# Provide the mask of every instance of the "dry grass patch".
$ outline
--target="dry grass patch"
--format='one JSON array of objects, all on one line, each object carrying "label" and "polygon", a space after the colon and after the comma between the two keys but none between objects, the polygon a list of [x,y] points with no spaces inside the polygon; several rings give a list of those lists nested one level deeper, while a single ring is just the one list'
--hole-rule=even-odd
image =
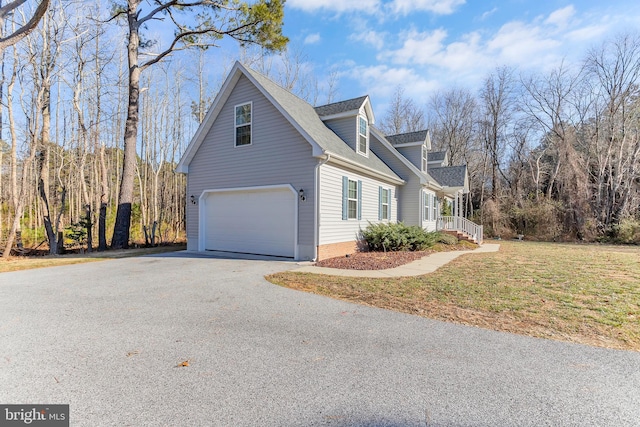
[{"label": "dry grass patch", "polygon": [[382,279],[354,278],[296,273],[282,273],[269,276],[268,280],[280,285],[351,301],[437,319],[508,332],[614,348],[640,350],[640,248],[597,245],[580,245],[522,242],[502,242],[499,253],[470,254],[462,256],[431,274],[412,278]]},{"label": "dry grass patch", "polygon": [[14,256],[7,259],[0,258],[0,273],[14,271],[38,268],[58,266],[122,258],[177,251],[186,249],[186,245],[172,245],[168,246],[161,246],[149,248],[141,248],[117,250],[110,250],[102,252],[96,252],[81,254],[73,254],[57,256],[46,256],[30,257]]}]

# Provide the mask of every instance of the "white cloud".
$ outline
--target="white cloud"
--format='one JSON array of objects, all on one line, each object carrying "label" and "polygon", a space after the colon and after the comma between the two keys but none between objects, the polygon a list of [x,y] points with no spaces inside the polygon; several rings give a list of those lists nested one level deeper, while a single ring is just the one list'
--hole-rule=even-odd
[{"label": "white cloud", "polygon": [[499,8],[495,7],[494,8],[490,10],[483,13],[480,18],[481,21],[484,20],[494,14],[498,9]]},{"label": "white cloud", "polygon": [[544,23],[548,24],[553,25],[560,29],[566,28],[570,23],[576,12],[576,11],[572,4],[568,6],[557,10],[551,13]]},{"label": "white cloud", "polygon": [[314,33],[306,36],[303,43],[306,45],[315,44],[319,43],[321,41],[321,37],[319,33]]},{"label": "white cloud", "polygon": [[504,25],[492,39],[487,42],[487,54],[496,58],[497,62],[512,65],[517,65],[521,64],[526,65],[538,64],[544,61],[547,56],[561,46],[561,41],[547,32],[540,26],[530,25],[516,21]]},{"label": "white cloud", "polygon": [[[543,14],[506,22],[499,27],[492,27],[495,16],[475,28],[470,27],[465,34],[454,33],[455,28],[433,26],[433,22],[425,23],[423,19],[403,18],[404,29],[391,32],[397,25],[373,26],[365,21],[360,25],[353,22],[350,40],[371,46],[377,50],[376,59],[353,57],[351,63],[340,63],[341,78],[349,80],[349,85],[359,89],[353,96],[368,93],[374,98],[376,111],[385,111],[385,104],[398,85],[407,88],[407,95],[412,97],[416,102],[425,103],[434,90],[456,87],[478,88],[485,77],[497,67],[505,65],[513,67],[524,73],[536,72],[545,73],[558,66],[563,61],[568,65],[578,63],[591,45],[625,28],[639,13],[607,14],[599,10],[580,10],[571,5]],[[398,5],[398,14],[409,10],[409,2],[401,0],[380,1],[383,11],[392,12],[390,4]],[[416,10],[431,1],[412,2],[411,10]],[[483,19],[498,12],[495,8],[484,13]],[[476,23],[480,22],[480,13],[473,18]]]},{"label": "white cloud", "polygon": [[331,11],[339,13],[357,11],[372,14],[376,12],[380,6],[380,0],[288,0],[286,4],[287,6],[307,12],[315,12],[321,10]]},{"label": "white cloud", "polygon": [[566,35],[567,39],[573,42],[579,43],[583,43],[590,42],[596,40],[601,40],[609,28],[606,25],[598,24],[588,26],[584,27],[571,31]]},{"label": "white cloud", "polygon": [[400,36],[404,39],[403,46],[397,50],[384,52],[379,55],[379,60],[389,60],[393,63],[400,64],[426,64],[433,63],[435,55],[443,49],[443,43],[448,33],[442,29],[438,29],[431,32],[419,32],[415,30],[411,30]]},{"label": "white cloud", "polygon": [[505,24],[492,34],[484,30],[465,33],[453,40],[448,40],[449,34],[443,29],[428,31],[409,30],[398,35],[399,46],[381,51],[376,58],[380,61],[405,67],[420,67],[444,80],[453,81],[462,81],[473,75],[485,74],[497,66],[505,65],[517,67],[521,69],[547,69],[554,66],[563,58],[579,55],[595,37],[602,38],[608,30],[608,26],[601,23],[590,25],[577,18],[575,8],[569,6],[555,11],[546,16],[534,17],[531,22],[512,21]]},{"label": "white cloud", "polygon": [[373,46],[376,50],[382,50],[385,45],[385,39],[386,33],[382,33],[371,30],[362,30],[351,34],[349,37],[350,40],[362,42],[369,45]]},{"label": "white cloud", "polygon": [[322,10],[339,13],[350,12],[358,12],[369,15],[379,15],[383,9],[391,11],[392,13],[405,16],[415,12],[428,12],[439,15],[448,15],[454,13],[458,7],[466,3],[466,0],[393,0],[389,1],[379,0],[287,0],[286,6],[309,12],[316,12]]},{"label": "white cloud", "polygon": [[452,14],[458,6],[465,4],[467,0],[393,0],[390,6],[393,11],[398,14],[407,15],[413,12],[423,11],[430,12],[435,14],[444,15]]},{"label": "white cloud", "polygon": [[[427,102],[429,94],[439,87],[439,82],[425,78],[423,73],[420,73],[410,68],[400,67],[397,68],[384,65],[378,65],[369,67],[357,67],[353,70],[357,76],[358,80],[368,94],[375,98],[379,98],[386,99],[390,98],[397,87],[400,86],[411,90],[408,93],[410,97],[421,105]],[[386,110],[387,105],[377,103],[374,107],[377,111],[382,112]]]}]

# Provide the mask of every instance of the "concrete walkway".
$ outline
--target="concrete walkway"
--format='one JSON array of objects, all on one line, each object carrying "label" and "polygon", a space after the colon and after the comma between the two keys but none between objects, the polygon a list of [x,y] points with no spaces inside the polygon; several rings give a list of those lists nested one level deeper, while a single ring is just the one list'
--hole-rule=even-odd
[{"label": "concrete walkway", "polygon": [[434,272],[439,268],[460,256],[471,253],[475,254],[477,253],[498,252],[500,244],[485,244],[472,251],[462,251],[440,252],[423,257],[423,258],[401,266],[389,269],[381,270],[359,270],[339,269],[311,266],[307,266],[294,270],[296,272],[301,272],[341,276],[379,278],[392,277],[402,277],[417,276]]}]

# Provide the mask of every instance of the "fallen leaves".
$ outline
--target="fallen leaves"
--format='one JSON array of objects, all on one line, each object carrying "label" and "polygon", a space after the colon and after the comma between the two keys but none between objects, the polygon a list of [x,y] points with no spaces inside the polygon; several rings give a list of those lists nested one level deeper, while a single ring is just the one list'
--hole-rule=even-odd
[{"label": "fallen leaves", "polygon": [[190,365],[190,361],[189,359],[180,363],[175,366],[176,368],[183,367],[189,367]]}]

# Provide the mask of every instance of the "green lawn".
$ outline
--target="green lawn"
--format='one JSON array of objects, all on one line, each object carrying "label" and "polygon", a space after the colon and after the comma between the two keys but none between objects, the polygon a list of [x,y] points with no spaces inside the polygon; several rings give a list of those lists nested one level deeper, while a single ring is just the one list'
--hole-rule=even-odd
[{"label": "green lawn", "polygon": [[588,245],[502,241],[499,253],[471,254],[463,255],[434,273],[413,278],[379,279],[350,278],[289,272],[271,275],[266,278],[276,284],[360,303],[409,313],[431,318],[515,333],[614,348],[640,350],[640,248],[628,246]]}]

